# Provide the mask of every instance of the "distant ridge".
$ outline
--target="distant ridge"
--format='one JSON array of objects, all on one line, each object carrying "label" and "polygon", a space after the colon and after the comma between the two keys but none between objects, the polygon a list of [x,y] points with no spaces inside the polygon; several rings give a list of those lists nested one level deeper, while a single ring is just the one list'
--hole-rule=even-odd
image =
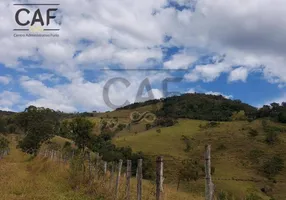
[{"label": "distant ridge", "polygon": [[125,106],[116,110],[132,109],[136,109],[145,106],[154,105],[159,103],[163,103],[160,109],[155,111],[157,116],[161,117],[182,118],[197,119],[204,120],[225,121],[229,121],[234,112],[244,111],[247,118],[255,119],[258,109],[254,107],[239,100],[234,100],[228,99],[221,95],[216,95],[197,93],[187,93],[179,96],[175,96],[157,100],[151,100],[144,102],[139,102]]}]

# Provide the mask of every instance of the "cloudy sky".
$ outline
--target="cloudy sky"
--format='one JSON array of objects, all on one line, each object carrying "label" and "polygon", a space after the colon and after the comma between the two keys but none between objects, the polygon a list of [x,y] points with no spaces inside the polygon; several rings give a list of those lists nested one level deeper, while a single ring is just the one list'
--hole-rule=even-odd
[{"label": "cloudy sky", "polygon": [[[0,109],[7,110],[20,111],[30,105],[48,107],[66,112],[87,111],[103,111],[112,109],[103,98],[105,91],[113,104],[120,105],[127,101],[131,102],[143,100],[137,97],[142,93],[139,89],[143,80],[145,86],[150,83],[151,87],[146,87],[153,98],[162,98],[167,91],[180,93],[191,92],[199,92],[213,94],[222,94],[228,98],[239,99],[254,106],[258,106],[275,101],[279,102],[286,101],[286,0],[141,0],[46,0],[22,1],[0,0]],[[14,3],[59,3],[56,20],[50,24],[49,28],[59,28],[59,37],[15,37],[13,30],[18,27],[15,21],[15,14],[19,8],[27,7],[31,11],[30,15],[21,14],[21,20],[32,19],[33,11],[39,8],[44,14],[48,6],[15,6]],[[103,89],[110,85],[109,90]],[[144,89],[144,96],[148,95]]]}]

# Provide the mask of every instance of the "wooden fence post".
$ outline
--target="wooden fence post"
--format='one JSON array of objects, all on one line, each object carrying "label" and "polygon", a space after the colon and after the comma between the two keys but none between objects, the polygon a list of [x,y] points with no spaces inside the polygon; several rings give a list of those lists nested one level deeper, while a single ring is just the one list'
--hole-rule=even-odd
[{"label": "wooden fence post", "polygon": [[114,174],[114,162],[112,162],[111,165],[110,179],[110,187],[112,187],[113,180]]},{"label": "wooden fence post", "polygon": [[100,165],[100,161],[101,161],[99,153],[96,153],[96,158],[95,169],[96,167],[95,172],[95,177],[97,181],[99,179]]},{"label": "wooden fence post", "polygon": [[115,198],[116,199],[118,199],[119,187],[119,185],[121,174],[122,165],[123,161],[121,160],[119,160],[118,168],[118,172],[116,182]]},{"label": "wooden fence post", "polygon": [[213,193],[214,193],[213,189],[213,185],[211,177],[211,145],[206,145],[205,148],[205,179],[205,199],[208,200],[213,200]]},{"label": "wooden fence post", "polygon": [[157,157],[156,164],[156,200],[162,200],[163,198],[163,178],[164,180],[163,175],[163,157]]},{"label": "wooden fence post", "polygon": [[54,150],[51,150],[50,153],[50,159],[53,160],[53,154],[54,156],[53,151]]},{"label": "wooden fence post", "polygon": [[126,179],[126,200],[130,200],[130,184],[132,173],[132,162],[131,160],[127,160],[127,164]]},{"label": "wooden fence post", "polygon": [[92,153],[88,152],[88,160],[89,174],[89,180],[91,180],[92,171],[91,160],[91,154]]},{"label": "wooden fence post", "polygon": [[105,160],[104,165],[104,174],[106,177],[107,169],[107,162]]},{"label": "wooden fence post", "polygon": [[140,159],[138,160],[137,171],[137,200],[142,200],[142,177],[143,179],[142,170],[142,161],[144,160]]}]

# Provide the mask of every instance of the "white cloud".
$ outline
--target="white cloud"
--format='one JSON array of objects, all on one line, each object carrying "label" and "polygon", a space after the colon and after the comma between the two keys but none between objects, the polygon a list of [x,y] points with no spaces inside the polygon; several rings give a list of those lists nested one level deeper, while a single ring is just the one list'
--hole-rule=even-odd
[{"label": "white cloud", "polygon": [[[22,87],[37,98],[33,103],[54,106],[64,110],[73,111],[79,109],[100,108],[105,109],[103,101],[101,96],[93,96],[91,90],[101,94],[103,84],[111,75],[104,74],[96,79],[97,84],[84,80],[84,69],[91,70],[115,65],[124,68],[151,68],[155,66],[162,66],[168,69],[188,68],[202,54],[209,53],[226,54],[224,60],[211,64],[195,66],[184,78],[189,81],[194,82],[201,80],[205,82],[215,81],[222,73],[229,74],[228,81],[246,81],[251,73],[259,71],[268,82],[283,86],[286,82],[286,69],[285,65],[286,41],[285,37],[286,33],[286,0],[232,0],[231,4],[228,0],[199,0],[171,0],[181,6],[192,7],[196,4],[196,11],[185,9],[181,11],[167,5],[169,0],[147,0],[143,1],[125,0],[94,1],[86,0],[58,0],[61,5],[62,24],[59,38],[15,38],[12,31],[15,27],[14,14],[17,8],[12,5],[15,1],[2,0],[0,4],[0,47],[0,63],[11,68],[24,71],[30,68],[42,68],[55,76],[66,77],[71,83],[63,85],[58,85],[53,88],[48,87],[41,82],[56,78],[46,75],[35,76],[41,81],[31,79],[21,80]],[[172,56],[170,60],[163,63],[163,55],[161,47],[176,47],[180,49],[192,49],[193,53],[183,50]],[[129,97],[134,96],[133,87],[120,94],[113,95],[115,101]],[[0,82],[8,85],[8,80],[0,76]],[[37,61],[36,64],[23,63],[22,60]],[[163,41],[166,35],[170,36],[171,40],[167,42]],[[134,84],[138,86],[139,82],[131,78]],[[136,74],[132,76],[142,79],[141,75]],[[128,72],[122,76],[131,76]],[[48,2],[56,2],[53,0],[48,0]]]},{"label": "white cloud", "polygon": [[248,72],[246,68],[240,67],[241,68],[237,68],[232,71],[231,72],[228,79],[230,82],[237,81],[242,80],[240,81],[246,82],[247,76],[248,76]]},{"label": "white cloud", "polygon": [[[105,75],[101,81],[94,83],[82,80],[73,81],[73,82],[53,87],[54,88],[49,87],[42,82],[28,77],[21,77],[20,82],[21,86],[31,95],[35,96],[35,100],[28,102],[26,106],[32,105],[46,107],[67,112],[73,112],[78,110],[85,111],[95,110],[100,111],[112,110],[113,109],[103,97],[104,87],[108,81],[117,78],[116,80],[111,81],[109,92],[107,95],[111,103],[117,106],[122,106],[127,100],[131,103],[140,100],[137,96],[140,86],[144,88],[143,95],[144,97],[144,92],[147,87],[147,82],[142,81],[148,78],[152,91],[154,98],[158,99],[163,96],[162,92],[153,86],[162,82],[162,80],[169,76],[165,74],[155,73],[132,72],[123,74],[119,72],[111,72],[107,75]],[[123,84],[118,78],[127,80],[130,83],[127,85]]]},{"label": "white cloud", "polygon": [[6,91],[2,91],[0,94],[0,107],[6,110],[11,110],[12,107],[16,104],[20,102],[21,98],[20,94],[14,92]]},{"label": "white cloud", "polygon": [[3,111],[14,111],[10,109],[11,108],[5,107],[0,107],[0,110]]},{"label": "white cloud", "polygon": [[41,81],[45,81],[58,82],[60,79],[58,77],[57,78],[55,74],[45,73],[37,75],[37,79],[39,79]]},{"label": "white cloud", "polygon": [[189,55],[185,52],[181,53],[175,54],[170,60],[165,62],[164,65],[165,68],[172,69],[187,69],[189,66],[190,65],[198,59],[198,57],[197,56]]},{"label": "white cloud", "polygon": [[13,79],[9,76],[0,76],[0,84],[4,84],[5,85],[9,84],[12,80]]},{"label": "white cloud", "polygon": [[228,99],[232,99],[234,97],[231,95],[226,95],[219,92],[208,91],[208,92],[205,93],[207,94],[214,95],[218,96],[221,95],[226,98]]},{"label": "white cloud", "polygon": [[231,95],[226,95],[222,93],[218,92],[208,91],[201,88],[191,88],[185,93],[202,93],[206,94],[219,96],[221,95],[226,98],[229,99],[233,99],[233,96]]},{"label": "white cloud", "polygon": [[190,73],[185,75],[185,79],[192,82],[195,82],[199,80],[203,80],[205,82],[209,82],[213,81],[220,76],[220,74],[224,72],[228,72],[231,70],[231,66],[227,65],[226,65],[223,63],[217,63],[217,64],[199,65],[194,68]]}]

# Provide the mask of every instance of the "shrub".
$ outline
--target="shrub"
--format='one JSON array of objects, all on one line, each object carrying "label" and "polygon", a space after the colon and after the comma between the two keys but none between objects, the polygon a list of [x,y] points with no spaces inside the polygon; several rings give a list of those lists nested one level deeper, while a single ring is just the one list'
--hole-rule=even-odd
[{"label": "shrub", "polygon": [[165,117],[167,118],[160,118],[156,119],[155,124],[156,126],[169,127],[170,127],[176,124],[177,123],[179,122],[171,118]]},{"label": "shrub", "polygon": [[220,150],[224,150],[228,148],[223,144],[221,144],[215,149]]},{"label": "shrub", "polygon": [[5,138],[4,137],[0,137],[0,149],[7,149],[9,145],[9,141]]},{"label": "shrub", "polygon": [[237,121],[246,120],[247,118],[246,114],[245,116],[245,111],[241,110],[243,111],[235,112],[234,112],[232,116],[231,115],[231,119],[234,121]]},{"label": "shrub", "polygon": [[217,200],[232,200],[233,199],[233,195],[230,193],[223,191],[221,191],[218,193]]},{"label": "shrub", "polygon": [[255,164],[259,164],[260,159],[263,155],[264,156],[265,153],[264,152],[260,150],[254,149],[253,151],[252,149],[249,153],[249,157],[252,163]]},{"label": "shrub", "polygon": [[265,142],[270,145],[272,145],[276,143],[279,139],[278,138],[278,134],[275,132],[274,132],[270,131],[272,132],[267,132],[266,135]]},{"label": "shrub", "polygon": [[269,178],[272,178],[278,174],[283,170],[284,166],[284,160],[278,156],[274,156],[274,157],[264,162],[263,166],[261,167],[263,167],[263,171],[265,175]]},{"label": "shrub", "polygon": [[189,152],[191,149],[191,143],[190,138],[184,135],[181,136],[181,141],[183,141],[186,146],[184,150],[185,152]]},{"label": "shrub", "polygon": [[257,195],[253,193],[252,193],[248,195],[247,195],[245,199],[246,200],[264,200],[262,198]]},{"label": "shrub", "polygon": [[212,121],[208,122],[208,123],[204,125],[200,125],[199,127],[203,129],[212,128],[219,127],[220,123],[219,122]]},{"label": "shrub", "polygon": [[251,137],[255,137],[258,136],[258,131],[252,128],[251,127],[248,133]]},{"label": "shrub", "polygon": [[151,129],[152,125],[150,124],[146,124],[145,127],[146,131],[147,130]]}]

